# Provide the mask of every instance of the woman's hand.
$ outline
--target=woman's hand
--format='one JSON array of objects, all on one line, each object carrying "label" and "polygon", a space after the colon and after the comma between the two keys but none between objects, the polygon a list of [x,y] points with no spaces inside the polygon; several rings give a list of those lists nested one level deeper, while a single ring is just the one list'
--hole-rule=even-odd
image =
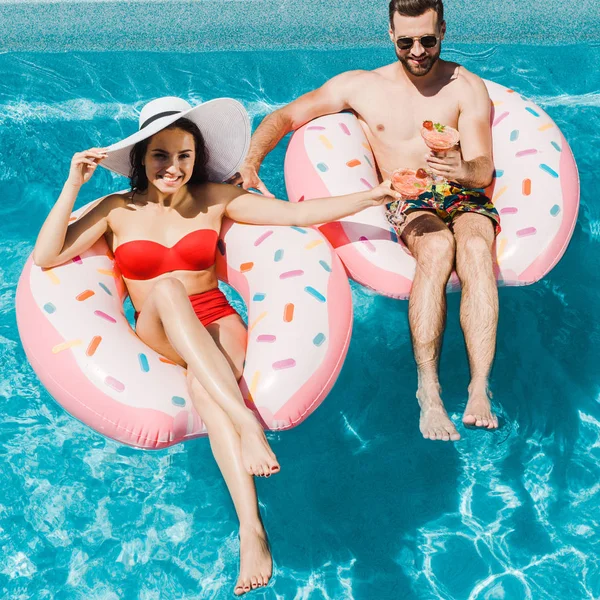
[{"label": "woman's hand", "polygon": [[393,189],[391,182],[391,180],[387,179],[371,190],[369,194],[373,206],[376,206],[390,203],[397,200],[402,200],[402,195]]},{"label": "woman's hand", "polygon": [[79,187],[90,180],[100,162],[108,156],[105,148],[93,148],[88,150],[74,154],[71,163],[70,170],[67,182],[74,186]]}]

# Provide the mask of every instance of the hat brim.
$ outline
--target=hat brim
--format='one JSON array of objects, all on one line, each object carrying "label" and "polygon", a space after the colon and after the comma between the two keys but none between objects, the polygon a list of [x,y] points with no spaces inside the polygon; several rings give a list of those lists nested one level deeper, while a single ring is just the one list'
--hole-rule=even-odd
[{"label": "hat brim", "polygon": [[103,167],[129,178],[131,169],[130,152],[134,145],[152,136],[181,118],[189,119],[197,125],[203,136],[208,155],[207,169],[210,181],[217,182],[226,181],[238,171],[246,156],[250,143],[251,131],[248,113],[239,101],[229,98],[220,98],[205,102],[187,111],[158,119],[139,131],[107,148],[108,157],[100,163]]}]

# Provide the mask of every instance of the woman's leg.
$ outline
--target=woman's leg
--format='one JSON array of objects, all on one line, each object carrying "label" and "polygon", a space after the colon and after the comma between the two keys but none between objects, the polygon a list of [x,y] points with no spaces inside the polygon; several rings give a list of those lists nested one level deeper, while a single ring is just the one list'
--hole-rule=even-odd
[{"label": "woman's leg", "polygon": [[[179,364],[185,364],[212,398],[226,412],[240,436],[242,445],[242,459],[248,473],[260,475],[279,471],[279,465],[267,442],[263,429],[252,412],[246,407],[230,364],[210,334],[198,319],[192,307],[183,284],[175,278],[165,278],[156,283],[147,298],[137,321],[136,332],[146,344]],[[214,325],[224,322],[225,317]]]},{"label": "woman's leg", "polygon": [[272,560],[266,534],[260,516],[253,477],[247,473],[242,463],[240,437],[228,416],[209,395],[192,373],[188,370],[188,384],[192,400],[207,429],[212,450],[230,493],[240,524],[240,565],[239,576],[233,593],[239,595],[267,584],[272,574]]}]

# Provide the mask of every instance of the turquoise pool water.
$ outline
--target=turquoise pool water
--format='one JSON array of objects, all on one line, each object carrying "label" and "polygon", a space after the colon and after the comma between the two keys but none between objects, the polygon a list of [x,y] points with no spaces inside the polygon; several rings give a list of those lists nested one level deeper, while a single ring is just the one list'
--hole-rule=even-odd
[{"label": "turquoise pool water", "polygon": [[[446,403],[464,438],[455,445],[427,442],[419,435],[415,376],[407,328],[407,303],[379,297],[354,284],[355,328],[346,364],[329,398],[310,419],[294,430],[270,437],[283,469],[275,478],[257,483],[264,518],[274,551],[275,576],[270,587],[250,596],[273,599],[577,599],[600,597],[600,572],[597,531],[600,470],[600,325],[600,206],[593,176],[600,158],[597,139],[600,128],[600,43],[557,47],[453,45],[444,56],[531,97],[553,117],[571,144],[581,173],[582,205],[572,242],[562,261],[543,281],[525,288],[502,289],[497,358],[491,381],[503,426],[495,433],[466,431],[459,425],[468,381],[467,363],[458,318],[459,294],[451,295],[441,371]],[[0,463],[3,493],[0,497],[0,597],[12,599],[157,599],[228,598],[238,572],[235,514],[205,439],[157,452],[140,452],[103,439],[67,415],[44,391],[26,361],[16,330],[14,303],[16,282],[40,227],[62,186],[72,152],[117,140],[136,129],[136,111],[151,98],[172,93],[194,101],[230,95],[244,101],[257,125],[266,113],[347,68],[372,68],[395,59],[390,49],[185,54],[173,53],[6,53],[0,55],[0,180],[2,184],[0,287],[0,398],[3,420],[0,430]],[[101,169],[81,193],[81,203],[124,186],[124,181]],[[269,188],[283,198],[283,143],[265,162],[263,176]]]}]

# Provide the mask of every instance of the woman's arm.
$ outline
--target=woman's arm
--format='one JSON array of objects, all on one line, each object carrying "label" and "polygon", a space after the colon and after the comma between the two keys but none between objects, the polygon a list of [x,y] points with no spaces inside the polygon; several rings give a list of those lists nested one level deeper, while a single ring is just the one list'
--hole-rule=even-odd
[{"label": "woman's arm", "polygon": [[86,214],[69,226],[69,219],[81,186],[90,179],[99,163],[106,155],[104,150],[92,149],[73,155],[69,176],[58,199],[44,223],[38,236],[33,254],[34,263],[39,266],[48,268],[66,262],[89,248],[106,232],[108,226],[107,217],[119,197],[114,195],[104,198]]},{"label": "woman's arm", "polygon": [[239,193],[233,196],[226,206],[225,214],[234,221],[251,224],[262,225],[309,226],[334,221],[353,214],[370,207],[402,199],[400,195],[392,189],[389,180],[370,190],[341,196],[309,200],[298,203],[292,203],[248,193],[235,187]]}]

